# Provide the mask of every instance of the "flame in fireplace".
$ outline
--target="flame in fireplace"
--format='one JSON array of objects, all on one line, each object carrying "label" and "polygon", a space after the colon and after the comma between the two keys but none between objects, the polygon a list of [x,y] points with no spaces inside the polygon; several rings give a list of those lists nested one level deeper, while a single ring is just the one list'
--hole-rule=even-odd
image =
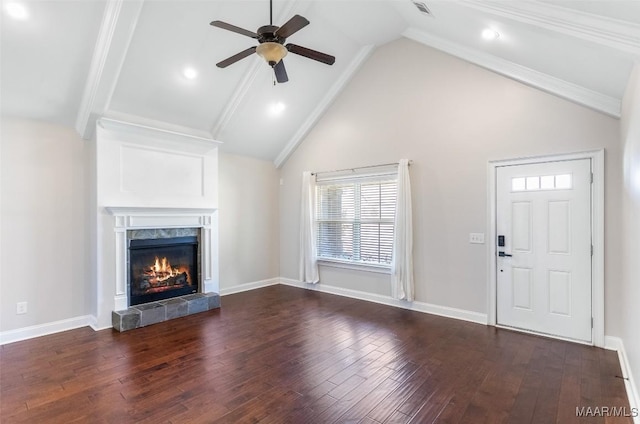
[{"label": "flame in fireplace", "polygon": [[169,279],[178,275],[183,272],[185,272],[177,268],[172,267],[169,261],[166,257],[160,258],[156,256],[154,265],[153,265],[148,269],[144,271],[145,275],[155,282],[161,282]]}]

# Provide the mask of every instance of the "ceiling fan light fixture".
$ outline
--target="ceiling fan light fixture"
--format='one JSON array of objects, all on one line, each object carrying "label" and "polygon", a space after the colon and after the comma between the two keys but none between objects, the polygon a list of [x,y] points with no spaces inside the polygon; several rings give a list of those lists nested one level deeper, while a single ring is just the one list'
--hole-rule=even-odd
[{"label": "ceiling fan light fixture", "polygon": [[287,55],[288,51],[283,45],[275,42],[265,42],[257,46],[256,53],[264,59],[270,66],[274,66]]}]

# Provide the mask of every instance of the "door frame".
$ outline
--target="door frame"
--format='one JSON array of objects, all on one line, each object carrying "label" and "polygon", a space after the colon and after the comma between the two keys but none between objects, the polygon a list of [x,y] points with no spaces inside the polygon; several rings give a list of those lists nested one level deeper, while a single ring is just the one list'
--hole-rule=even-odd
[{"label": "door frame", "polygon": [[591,225],[593,252],[591,265],[592,277],[592,315],[593,319],[592,338],[592,344],[598,347],[604,347],[604,217],[604,149],[597,150],[574,153],[546,155],[511,159],[494,160],[488,161],[488,197],[487,201],[488,213],[487,227],[489,231],[487,255],[488,270],[487,275],[487,315],[488,325],[496,326],[497,320],[497,265],[496,261],[497,253],[496,244],[497,232],[497,210],[496,205],[497,183],[497,167],[582,159],[591,159],[593,178],[593,183],[591,187]]}]

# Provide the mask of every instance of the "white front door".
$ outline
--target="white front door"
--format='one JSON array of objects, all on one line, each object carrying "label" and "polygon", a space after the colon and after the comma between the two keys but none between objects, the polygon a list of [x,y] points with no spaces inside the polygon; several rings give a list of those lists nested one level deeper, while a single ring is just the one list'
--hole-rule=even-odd
[{"label": "white front door", "polygon": [[510,327],[592,343],[591,208],[591,159],[572,160],[497,167],[496,175],[497,245],[497,325]]}]

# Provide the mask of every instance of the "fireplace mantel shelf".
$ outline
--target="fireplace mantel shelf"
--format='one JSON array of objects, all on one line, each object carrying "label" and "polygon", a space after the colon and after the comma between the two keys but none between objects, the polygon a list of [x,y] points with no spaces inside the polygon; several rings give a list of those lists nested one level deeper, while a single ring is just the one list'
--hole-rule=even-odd
[{"label": "fireplace mantel shelf", "polygon": [[104,207],[111,215],[118,216],[147,216],[151,215],[156,216],[190,216],[208,214],[212,214],[218,210],[215,208],[180,208],[158,207]]}]

